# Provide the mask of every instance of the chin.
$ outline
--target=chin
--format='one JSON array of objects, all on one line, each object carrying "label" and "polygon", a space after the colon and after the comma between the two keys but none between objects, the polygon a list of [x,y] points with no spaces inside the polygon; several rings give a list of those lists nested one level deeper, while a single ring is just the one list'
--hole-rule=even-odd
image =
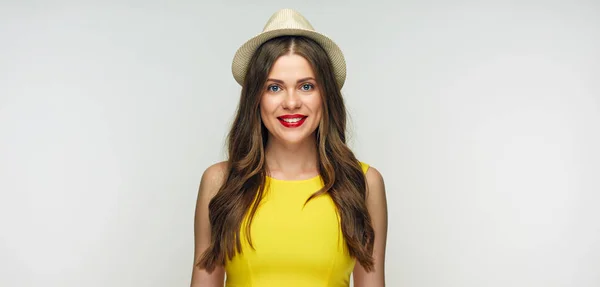
[{"label": "chin", "polygon": [[305,141],[309,141],[310,139],[310,135],[292,136],[288,136],[282,136],[278,138],[284,143],[287,144],[297,144],[301,143]]},{"label": "chin", "polygon": [[269,130],[270,136],[277,141],[283,144],[289,144],[294,145],[309,141],[313,141],[315,138],[315,132],[319,126],[313,126],[312,123],[307,122],[303,124],[306,125],[298,128],[289,128],[283,127],[278,121],[272,125],[267,126],[267,130]]},{"label": "chin", "polygon": [[279,133],[276,135],[276,139],[282,143],[287,144],[299,144],[305,142],[314,140],[315,134],[313,130],[313,132],[303,131],[298,131],[292,132],[288,131],[284,131],[284,132]]}]

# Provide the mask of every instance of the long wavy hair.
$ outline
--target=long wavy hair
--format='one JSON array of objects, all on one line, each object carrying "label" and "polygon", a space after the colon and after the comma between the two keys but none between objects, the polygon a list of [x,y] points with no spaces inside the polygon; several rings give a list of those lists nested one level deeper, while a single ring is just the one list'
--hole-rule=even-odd
[{"label": "long wavy hair", "polygon": [[[328,194],[335,204],[341,223],[341,228],[349,253],[353,257],[369,272],[373,267],[373,257],[374,232],[366,204],[366,180],[359,162],[346,143],[346,110],[341,92],[335,78],[330,60],[321,46],[312,40],[301,36],[282,36],[270,40],[259,47],[252,58],[242,88],[241,95],[235,118],[228,136],[228,169],[225,181],[209,204],[209,219],[211,227],[211,240],[209,248],[202,254],[197,264],[199,268],[212,272],[216,266],[224,265],[227,258],[231,260],[237,252],[242,252],[240,229],[245,227],[247,239],[251,247],[250,226],[264,192],[267,173],[265,158],[265,149],[268,138],[268,132],[261,119],[259,106],[270,69],[279,57],[288,54],[296,54],[305,58],[312,66],[321,93],[323,105],[323,116],[315,133],[318,152],[318,169],[324,186],[308,198],[305,204],[315,197]],[[242,227],[246,215],[248,219]]]}]

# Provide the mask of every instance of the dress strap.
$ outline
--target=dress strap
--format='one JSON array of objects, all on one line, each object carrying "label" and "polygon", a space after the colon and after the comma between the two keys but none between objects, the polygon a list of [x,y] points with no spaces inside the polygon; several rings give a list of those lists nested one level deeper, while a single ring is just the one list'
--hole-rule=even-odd
[{"label": "dress strap", "polygon": [[369,165],[363,162],[360,162],[361,167],[364,174],[366,174],[367,171],[369,167]]}]

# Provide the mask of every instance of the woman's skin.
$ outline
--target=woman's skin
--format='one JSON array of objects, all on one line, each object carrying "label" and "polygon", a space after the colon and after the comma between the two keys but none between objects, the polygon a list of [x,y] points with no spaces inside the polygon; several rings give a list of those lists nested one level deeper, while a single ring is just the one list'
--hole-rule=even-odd
[{"label": "woman's skin", "polygon": [[[279,57],[269,73],[260,104],[261,119],[269,132],[265,155],[269,176],[283,180],[298,180],[311,178],[318,175],[317,154],[315,131],[319,125],[322,115],[322,100],[313,70],[307,60],[297,54],[290,54]],[[384,265],[387,231],[387,209],[384,183],[381,174],[371,166],[366,173],[367,187],[367,205],[372,221],[375,233],[374,258],[374,272],[367,273],[357,261],[353,274],[354,287],[377,287],[384,286]],[[196,210],[195,227],[195,260],[207,249],[210,243],[210,225],[208,217],[208,204],[223,183],[226,170],[226,162],[220,162],[206,169],[201,180]],[[224,267],[217,267],[212,273],[193,267],[191,287],[224,286]],[[299,127],[286,127],[281,118],[287,115],[298,115],[305,119]]]},{"label": "woman's skin", "polygon": [[[280,57],[274,64],[266,82],[266,90],[261,99],[260,110],[262,121],[270,133],[265,150],[265,157],[269,170],[270,176],[279,179],[290,180],[311,178],[318,175],[317,158],[317,150],[315,132],[319,125],[322,115],[322,100],[313,71],[307,60],[300,56],[292,54]],[[301,126],[292,128],[284,126],[279,118],[286,115],[300,115],[307,116]]]}]

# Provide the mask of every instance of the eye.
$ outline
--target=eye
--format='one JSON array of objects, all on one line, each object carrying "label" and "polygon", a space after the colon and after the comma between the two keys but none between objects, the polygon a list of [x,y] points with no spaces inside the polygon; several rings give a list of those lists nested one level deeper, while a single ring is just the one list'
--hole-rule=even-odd
[{"label": "eye", "polygon": [[278,92],[281,88],[277,85],[271,85],[267,87],[267,90],[271,92]]},{"label": "eye", "polygon": [[314,89],[314,85],[313,85],[309,83],[306,83],[302,85],[301,88],[304,91],[308,91],[312,89]]}]

